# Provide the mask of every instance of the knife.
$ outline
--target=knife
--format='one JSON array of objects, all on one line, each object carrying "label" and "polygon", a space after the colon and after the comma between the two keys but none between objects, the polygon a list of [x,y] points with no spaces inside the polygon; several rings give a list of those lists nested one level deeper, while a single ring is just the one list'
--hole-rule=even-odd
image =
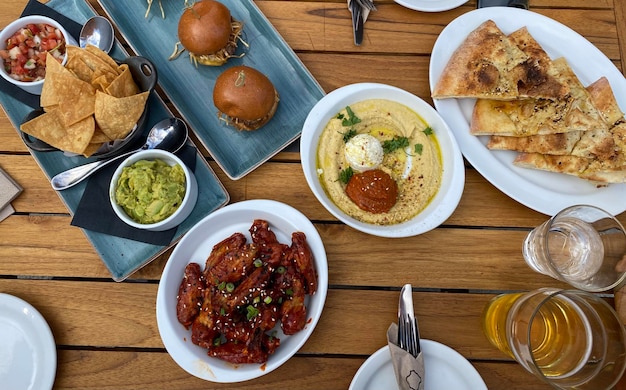
[{"label": "knife", "polygon": [[363,12],[362,8],[359,3],[355,0],[350,0],[349,7],[350,11],[352,15],[352,21],[354,37],[354,44],[358,46],[361,45],[363,38],[363,23],[364,25],[363,16]]},{"label": "knife", "polygon": [[402,289],[400,295],[398,313],[398,339],[400,348],[404,349],[416,358],[421,351],[419,340],[419,331],[417,321],[414,314],[412,295],[412,288],[411,284],[405,284]]}]

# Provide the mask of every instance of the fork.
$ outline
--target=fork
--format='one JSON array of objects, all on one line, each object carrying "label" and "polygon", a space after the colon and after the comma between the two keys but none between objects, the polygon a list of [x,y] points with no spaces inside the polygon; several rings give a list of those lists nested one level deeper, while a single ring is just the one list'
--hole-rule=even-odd
[{"label": "fork", "polygon": [[400,296],[400,300],[398,312],[398,342],[400,347],[408,352],[416,358],[420,352],[419,339],[417,321],[414,315],[411,289],[411,285],[407,284],[402,289]]},{"label": "fork", "polygon": [[371,11],[376,10],[376,8],[373,0],[355,0],[358,4],[360,6],[364,9],[367,9]]}]

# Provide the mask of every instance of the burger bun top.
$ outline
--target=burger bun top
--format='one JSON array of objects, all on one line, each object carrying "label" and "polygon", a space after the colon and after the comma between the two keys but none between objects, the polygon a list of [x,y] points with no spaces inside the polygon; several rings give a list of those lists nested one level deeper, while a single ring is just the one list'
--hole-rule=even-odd
[{"label": "burger bun top", "polygon": [[212,0],[203,0],[195,3],[184,11],[180,18],[178,26],[178,35],[180,42],[188,51],[197,55],[203,55],[212,54],[225,47],[228,43],[232,30],[230,10],[220,2]]},{"label": "burger bun top", "polygon": [[265,75],[253,68],[241,65],[229,68],[219,75],[216,80],[213,92],[213,101],[218,110],[231,117],[246,120],[254,120],[262,118],[269,114],[275,106],[277,99],[277,93],[272,83]]}]

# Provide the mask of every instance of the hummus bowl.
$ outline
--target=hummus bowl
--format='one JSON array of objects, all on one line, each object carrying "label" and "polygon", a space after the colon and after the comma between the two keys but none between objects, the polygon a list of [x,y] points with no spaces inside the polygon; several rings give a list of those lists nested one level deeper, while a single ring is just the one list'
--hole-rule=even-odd
[{"label": "hummus bowl", "polygon": [[[462,155],[453,134],[434,108],[417,96],[396,87],[375,83],[359,83],[346,86],[333,91],[320,100],[309,113],[303,126],[300,144],[302,167],[307,183],[318,200],[331,214],[346,224],[362,232],[383,237],[406,237],[418,235],[434,229],[446,220],[455,210],[460,200],[464,187],[465,173]],[[335,129],[331,127],[340,113],[342,118],[352,119],[348,107],[355,107],[356,117],[362,117],[371,130],[379,126],[377,116],[390,116],[407,129],[408,145],[402,149],[407,161],[404,176],[406,180],[399,187],[398,203],[392,207],[402,207],[408,217],[387,223],[368,216],[357,216],[354,211],[358,208],[354,203],[338,207],[338,202],[345,202],[341,198],[349,199],[343,194],[337,195],[337,173],[329,169],[338,170],[337,164],[328,164],[327,158],[319,158],[318,151],[322,150],[322,155],[343,155],[342,146],[328,147],[327,126],[335,138],[349,127]],[[411,194],[401,193],[409,187],[410,177],[421,179],[425,178],[434,184],[425,183],[415,187]],[[426,199],[419,199],[419,193],[429,186],[434,187]],[[404,111],[418,120],[414,124],[400,116]],[[381,118],[382,128],[386,127],[385,123],[391,123],[385,118]],[[422,160],[436,161],[433,168]],[[406,196],[417,199],[412,203],[406,200]],[[430,131],[431,137],[423,138]],[[381,111],[371,114],[372,109]]]}]

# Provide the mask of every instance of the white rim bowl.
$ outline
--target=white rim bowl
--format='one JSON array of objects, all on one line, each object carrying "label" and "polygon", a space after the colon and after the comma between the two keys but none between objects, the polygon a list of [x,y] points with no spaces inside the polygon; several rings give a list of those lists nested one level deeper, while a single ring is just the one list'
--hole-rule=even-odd
[{"label": "white rim bowl", "polygon": [[[22,17],[12,22],[0,31],[0,49],[5,49],[7,40],[17,31],[31,23],[35,24],[44,23],[51,25],[59,29],[62,33],[65,39],[67,45],[79,46],[74,38],[70,35],[60,23],[51,18],[39,15],[31,15],[29,16]],[[40,94],[43,86],[44,80],[29,82],[18,81],[9,76],[9,75],[4,69],[3,65],[0,70],[0,74],[4,79],[30,93],[38,95]],[[67,55],[65,55],[62,63],[64,66],[67,61]]]},{"label": "white rim bowl", "polygon": [[[112,207],[115,213],[122,221],[131,226],[140,229],[155,231],[162,231],[170,229],[182,223],[189,215],[193,210],[197,201],[198,191],[197,181],[195,176],[182,160],[172,153],[158,149],[151,149],[138,152],[125,159],[118,167],[113,174],[109,187],[109,199]],[[186,183],[186,192],[182,202],[178,209],[171,215],[162,221],[150,224],[142,224],[133,220],[126,214],[124,210],[115,200],[115,194],[118,179],[121,174],[124,167],[131,165],[137,161],[142,160],[154,160],[159,158],[172,166],[179,164],[183,169],[185,173]]]},{"label": "white rim bowl", "polygon": [[[464,187],[465,175],[463,158],[455,138],[445,122],[433,107],[420,98],[399,88],[383,84],[373,83],[358,83],[346,86],[333,91],[321,99],[312,109],[306,119],[302,131],[300,147],[302,166],[307,183],[316,197],[331,214],[346,224],[360,231],[377,236],[386,237],[405,237],[419,235],[435,228],[445,221],[455,210],[460,200]],[[361,222],[347,215],[330,200],[318,178],[317,169],[317,150],[320,137],[329,120],[348,105],[371,99],[383,99],[395,101],[408,107],[417,113],[429,124],[437,138],[441,150],[443,170],[441,185],[438,192],[425,209],[412,219],[403,223],[392,225],[378,225]]]},{"label": "white rim bowl", "polygon": [[[156,312],[159,334],[169,354],[176,363],[188,373],[204,380],[219,383],[230,383],[246,381],[261,377],[279,368],[301,349],[313,333],[321,317],[326,299],[328,287],[328,267],[325,247],[320,236],[315,227],[307,217],[292,206],[272,200],[262,199],[254,199],[230,204],[208,215],[187,232],[174,249],[165,266],[159,283],[156,301]],[[179,323],[176,314],[176,298],[187,264],[197,262],[204,269],[206,260],[214,245],[237,232],[243,233],[250,243],[249,229],[255,219],[263,219],[267,221],[279,242],[290,244],[292,232],[301,231],[306,235],[307,242],[313,254],[318,280],[318,288],[314,295],[306,295],[307,321],[304,329],[294,335],[284,336],[279,324],[275,329],[280,340],[280,345],[265,364],[232,364],[214,357],[208,356],[207,350],[192,343],[189,330]]]}]

